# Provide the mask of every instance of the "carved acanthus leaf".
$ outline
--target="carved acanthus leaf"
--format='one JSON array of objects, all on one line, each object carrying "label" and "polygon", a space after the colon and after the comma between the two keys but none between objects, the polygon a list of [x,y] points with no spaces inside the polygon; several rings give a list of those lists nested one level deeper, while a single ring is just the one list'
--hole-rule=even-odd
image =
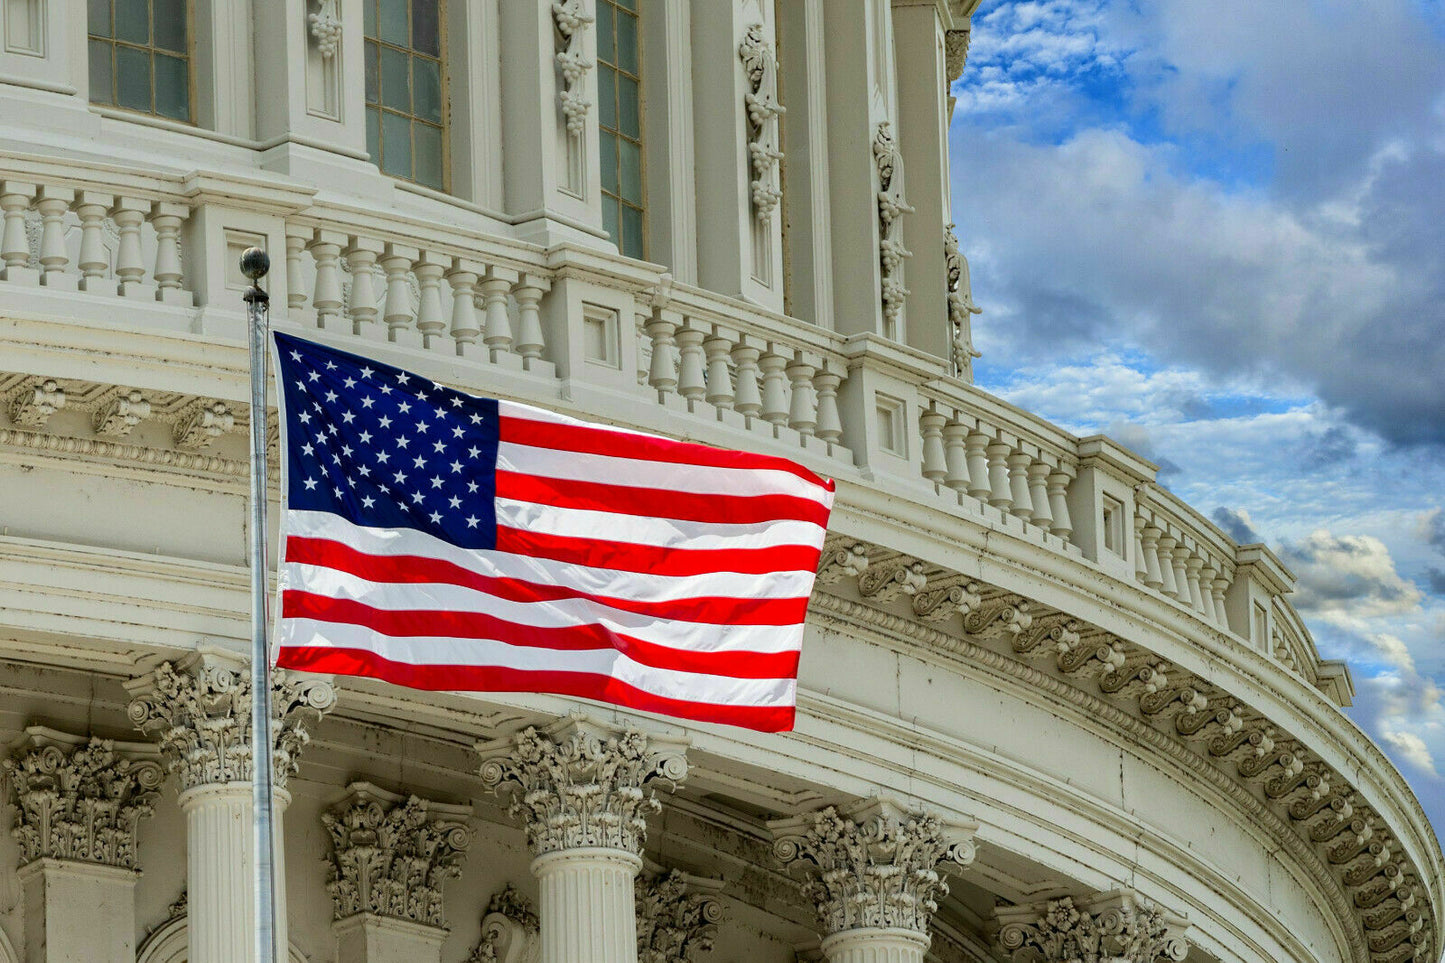
[{"label": "carved acanthus leaf", "polygon": [[860,574],[858,581],[858,591],[863,597],[877,603],[887,603],[897,598],[899,594],[914,596],[928,585],[923,563],[900,557],[884,564],[872,566]]},{"label": "carved acanthus leaf", "polygon": [[689,892],[688,876],[676,870],[666,874],[638,879],[635,895],[637,913],[638,963],[685,963],[713,949],[717,926],[722,920],[722,905],[708,892]]},{"label": "carved acanthus leaf", "polygon": [[752,178],[750,186],[754,215],[763,223],[770,220],[782,196],[778,181],[778,167],[784,156],[780,143],[778,118],[786,111],[778,100],[777,63],[761,22],[749,26],[737,50],[743,64],[748,87],[745,99],[747,114],[748,147],[751,160]]},{"label": "carved acanthus leaf", "polygon": [[846,577],[857,578],[867,571],[870,563],[865,547],[861,543],[843,544],[834,543],[827,546],[821,556],[816,578],[817,583],[827,585],[834,584]]},{"label": "carved acanthus leaf", "polygon": [[52,415],[66,406],[66,394],[64,388],[54,379],[36,379],[33,384],[28,384],[12,399],[9,414],[13,423],[23,428],[42,429]]},{"label": "carved acanthus leaf", "polygon": [[1161,911],[1150,901],[1124,889],[1077,903],[1068,897],[1032,907],[1017,907],[999,911],[999,944],[1013,963],[1155,963],[1159,961],[1183,961],[1190,950],[1184,935],[1188,922]]},{"label": "carved acanthus leaf", "polygon": [[138,389],[131,389],[126,392],[118,394],[108,402],[96,409],[93,421],[93,427],[97,434],[113,437],[126,437],[137,424],[151,416],[152,406]]},{"label": "carved acanthus leaf", "polygon": [[190,412],[178,421],[175,434],[175,445],[180,449],[194,451],[201,449],[220,436],[235,430],[236,420],[234,414],[225,402],[218,400],[199,404]]}]

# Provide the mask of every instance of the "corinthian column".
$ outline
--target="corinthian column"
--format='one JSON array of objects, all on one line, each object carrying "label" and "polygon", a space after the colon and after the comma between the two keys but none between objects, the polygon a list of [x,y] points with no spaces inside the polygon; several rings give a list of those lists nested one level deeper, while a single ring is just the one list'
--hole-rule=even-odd
[{"label": "corinthian column", "polygon": [[[132,698],[127,711],[133,724],[156,739],[166,766],[181,780],[179,803],[187,821],[187,872],[189,899],[189,959],[209,963],[249,963],[253,954],[254,926],[252,892],[252,796],[251,693],[246,661],[225,651],[211,650],[190,654],[175,663],[164,662],[147,676],[126,684]],[[307,729],[335,704],[335,694],[329,682],[315,678],[302,678],[277,670],[272,677],[276,833],[275,860],[278,943],[286,945],[284,850],[280,840],[281,815],[290,798],[285,789],[288,778],[299,769],[299,754],[310,738]]]},{"label": "corinthian column", "polygon": [[1184,937],[1188,921],[1161,911],[1150,901],[1125,888],[1076,901],[1068,897],[1027,906],[1004,907],[995,912],[1000,926],[998,942],[1013,963],[1157,963],[1161,961],[1183,961],[1190,950]]},{"label": "corinthian column", "polygon": [[816,904],[823,931],[822,950],[830,963],[921,963],[930,944],[929,925],[938,897],[948,893],[939,869],[964,867],[974,859],[973,825],[947,823],[925,813],[907,811],[887,801],[874,799],[769,823],[775,841],[774,854],[785,863],[799,862],[809,869],[803,893]]},{"label": "corinthian column", "polygon": [[480,745],[482,780],[493,789],[514,786],[509,812],[524,819],[533,855],[532,872],[539,879],[542,963],[635,963],[638,953],[634,880],[642,865],[640,854],[646,831],[645,815],[661,810],[658,801],[643,787],[654,779],[665,779],[675,787],[687,774],[683,741],[648,736],[631,728],[619,730],[585,719],[567,718],[542,730],[528,728],[514,737]]},{"label": "corinthian column", "polygon": [[1,765],[12,790],[16,812],[14,831],[21,855],[24,933],[28,961],[94,961],[98,963],[132,963],[135,955],[134,885],[139,875],[136,840],[139,821],[150,814],[156,789],[165,778],[152,747],[71,735],[32,726]]}]

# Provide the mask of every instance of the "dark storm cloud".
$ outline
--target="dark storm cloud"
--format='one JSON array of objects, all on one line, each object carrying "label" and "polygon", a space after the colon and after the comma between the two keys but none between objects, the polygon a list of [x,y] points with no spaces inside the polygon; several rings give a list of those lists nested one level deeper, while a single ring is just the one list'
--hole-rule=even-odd
[{"label": "dark storm cloud", "polygon": [[1263,541],[1259,534],[1254,530],[1246,513],[1220,506],[1216,508],[1211,515],[1211,520],[1239,544],[1249,544],[1258,543]]},{"label": "dark storm cloud", "polygon": [[1422,600],[1418,586],[1399,575],[1389,551],[1382,542],[1372,536],[1334,535],[1321,529],[1299,541],[1283,543],[1278,554],[1298,578],[1294,605],[1303,612],[1336,612],[1356,618],[1407,612],[1416,609]]}]

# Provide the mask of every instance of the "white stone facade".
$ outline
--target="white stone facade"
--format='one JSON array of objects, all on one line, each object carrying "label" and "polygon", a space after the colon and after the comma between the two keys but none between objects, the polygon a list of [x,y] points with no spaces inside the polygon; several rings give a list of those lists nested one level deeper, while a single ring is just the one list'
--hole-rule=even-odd
[{"label": "white stone facade", "polygon": [[0,734],[5,760],[0,840],[0,962],[247,960],[250,748],[243,660],[249,640],[245,523],[248,376],[237,256],[251,244],[268,249],[274,324],[465,388],[684,439],[786,455],[838,481],[838,500],[808,620],[795,733],[768,736],[536,696],[424,694],[363,680],[278,679],[277,789],[287,935],[294,961],[438,961],[1028,961],[1437,963],[1445,930],[1445,857],[1405,781],[1339,709],[1352,695],[1344,666],[1322,661],[1288,598],[1294,578],[1264,546],[1240,546],[1155,482],[1156,467],[1103,437],[1078,438],[971,385],[973,299],[949,213],[948,84],[962,72],[973,0],[635,0],[637,60],[615,70],[637,81],[647,261],[619,256],[604,227],[599,58],[624,41],[608,0],[417,0],[440,16],[446,191],[384,175],[366,156],[370,21],[362,0],[193,0],[187,10],[190,124],[92,102],[86,3],[0,0]]}]

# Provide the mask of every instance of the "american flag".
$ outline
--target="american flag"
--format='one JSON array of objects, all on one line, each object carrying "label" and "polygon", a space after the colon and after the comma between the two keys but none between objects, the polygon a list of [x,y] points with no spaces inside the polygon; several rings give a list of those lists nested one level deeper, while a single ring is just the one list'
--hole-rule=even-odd
[{"label": "american flag", "polygon": [[307,671],[369,676],[420,689],[550,692],[684,718],[775,731],[792,729],[803,622],[833,498],[833,483],[783,458],[718,449],[584,422],[529,406],[466,394],[410,372],[286,334],[275,333],[277,374],[282,402],[283,508],[278,665]]}]

